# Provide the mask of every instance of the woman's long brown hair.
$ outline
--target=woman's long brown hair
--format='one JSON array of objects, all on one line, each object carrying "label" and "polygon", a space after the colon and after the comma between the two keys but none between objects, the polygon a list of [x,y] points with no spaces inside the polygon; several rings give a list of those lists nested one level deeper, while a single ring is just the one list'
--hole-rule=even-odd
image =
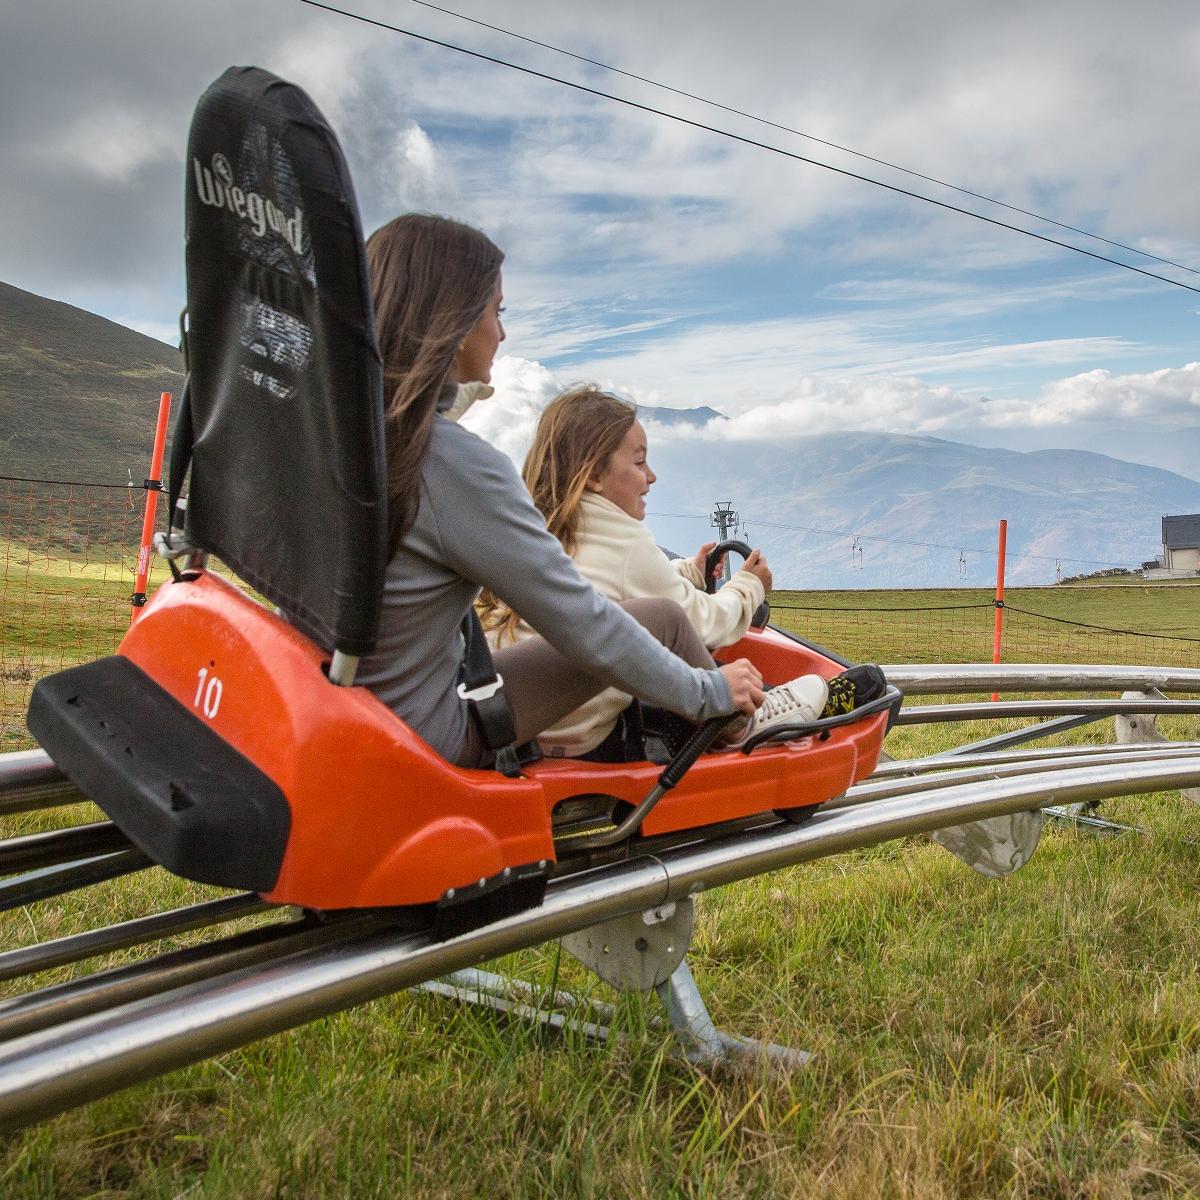
[{"label": "woman's long brown hair", "polygon": [[[548,530],[559,540],[569,555],[575,550],[580,505],[589,481],[600,475],[636,420],[636,406],[589,384],[564,391],[547,406],[539,419],[521,474],[537,508],[544,514]],[[513,640],[520,617],[490,592],[484,591],[478,602],[484,628],[498,629],[501,644]]]},{"label": "woman's long brown hair", "polygon": [[462,340],[478,322],[494,290],[504,254],[482,232],[458,222],[429,214],[408,214],[394,219],[373,233],[366,244],[378,341],[383,369],[388,477],[389,557],[393,556],[416,517],[421,470],[439,397]]}]

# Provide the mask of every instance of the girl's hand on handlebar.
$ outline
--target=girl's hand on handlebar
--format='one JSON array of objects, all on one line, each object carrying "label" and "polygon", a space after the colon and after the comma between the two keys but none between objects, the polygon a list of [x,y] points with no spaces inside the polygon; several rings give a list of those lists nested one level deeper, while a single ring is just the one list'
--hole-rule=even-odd
[{"label": "girl's hand on handlebar", "polygon": [[749,659],[741,658],[720,668],[730,688],[736,710],[751,717],[764,701],[763,678],[757,668]]},{"label": "girl's hand on handlebar", "polygon": [[[717,542],[710,542],[702,545],[692,559],[701,577],[705,576],[708,555],[716,546]],[[723,555],[714,567],[713,578],[719,578],[722,574],[727,556]]]},{"label": "girl's hand on handlebar", "polygon": [[742,568],[756,577],[762,582],[765,592],[769,593],[773,587],[773,576],[766,559],[760,550],[755,549],[745,561]]}]

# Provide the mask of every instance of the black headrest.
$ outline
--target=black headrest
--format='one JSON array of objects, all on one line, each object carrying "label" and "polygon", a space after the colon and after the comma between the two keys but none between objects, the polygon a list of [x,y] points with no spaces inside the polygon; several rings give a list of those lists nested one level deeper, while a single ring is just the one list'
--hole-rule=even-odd
[{"label": "black headrest", "polygon": [[171,489],[177,494],[191,454],[186,527],[191,540],[213,553],[326,646],[354,655],[370,651],[376,638],[386,557],[386,495],[381,373],[359,216],[350,176],[336,136],[305,92],[257,67],[234,67],[225,72],[200,98],[188,145],[186,205],[189,382],[171,459]]}]

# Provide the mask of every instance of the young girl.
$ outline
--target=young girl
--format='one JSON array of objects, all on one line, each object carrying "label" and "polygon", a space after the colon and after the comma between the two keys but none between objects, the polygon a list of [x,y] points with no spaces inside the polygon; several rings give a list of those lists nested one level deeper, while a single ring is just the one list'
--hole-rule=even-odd
[{"label": "young girl", "polygon": [[493,359],[503,335],[500,250],[480,232],[442,217],[407,214],[372,234],[367,249],[385,393],[385,431],[389,484],[390,551],[376,651],[361,661],[356,681],[368,686],[439,753],[462,766],[487,766],[493,757],[456,686],[464,648],[459,626],[482,585],[524,616],[540,634],[495,655],[519,741],[530,740],[609,685],[692,720],[742,713],[730,736],[744,730],[764,699],[763,678],[745,658],[718,669],[679,606],[657,598],[613,604],[586,582],[544,522],[508,458],[445,416],[457,399],[459,384],[488,383]]},{"label": "young girl", "polygon": [[[669,561],[645,525],[645,496],[656,478],[647,461],[646,435],[632,404],[588,385],[561,394],[542,412],[522,474],[536,507],[545,515],[547,528],[560,542],[582,574],[602,593],[618,602],[657,596],[677,602],[707,648],[726,646],[740,640],[773,581],[764,556],[756,550],[726,585],[713,595],[704,592],[704,559],[712,544],[702,547],[694,559]],[[613,758],[626,756],[622,715],[632,699],[624,690],[609,687],[539,736],[543,751],[556,756]],[[819,716],[827,700],[826,683],[812,674],[770,691],[763,719],[809,721]],[[532,629],[510,608],[486,594],[481,608],[491,644],[499,649],[533,635]]]}]

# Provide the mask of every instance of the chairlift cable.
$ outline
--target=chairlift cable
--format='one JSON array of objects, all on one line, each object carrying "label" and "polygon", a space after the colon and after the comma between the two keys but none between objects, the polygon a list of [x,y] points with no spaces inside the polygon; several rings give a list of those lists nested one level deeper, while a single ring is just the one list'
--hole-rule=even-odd
[{"label": "chairlift cable", "polygon": [[1131,246],[1045,215],[901,165],[709,98],[659,81],[515,31],[425,0],[410,0],[415,4],[526,43],[699,103],[885,167],[939,186],[1149,259],[1194,274],[1200,274],[1200,269]]},{"label": "chairlift cable", "polygon": [[971,210],[930,196],[736,133],[507,60],[325,3],[320,0],[298,0],[303,4],[493,64],[653,115],[660,116],[685,126],[725,137],[740,144],[764,150],[902,195],[1023,235],[1200,295],[1200,288],[1088,249]]}]

